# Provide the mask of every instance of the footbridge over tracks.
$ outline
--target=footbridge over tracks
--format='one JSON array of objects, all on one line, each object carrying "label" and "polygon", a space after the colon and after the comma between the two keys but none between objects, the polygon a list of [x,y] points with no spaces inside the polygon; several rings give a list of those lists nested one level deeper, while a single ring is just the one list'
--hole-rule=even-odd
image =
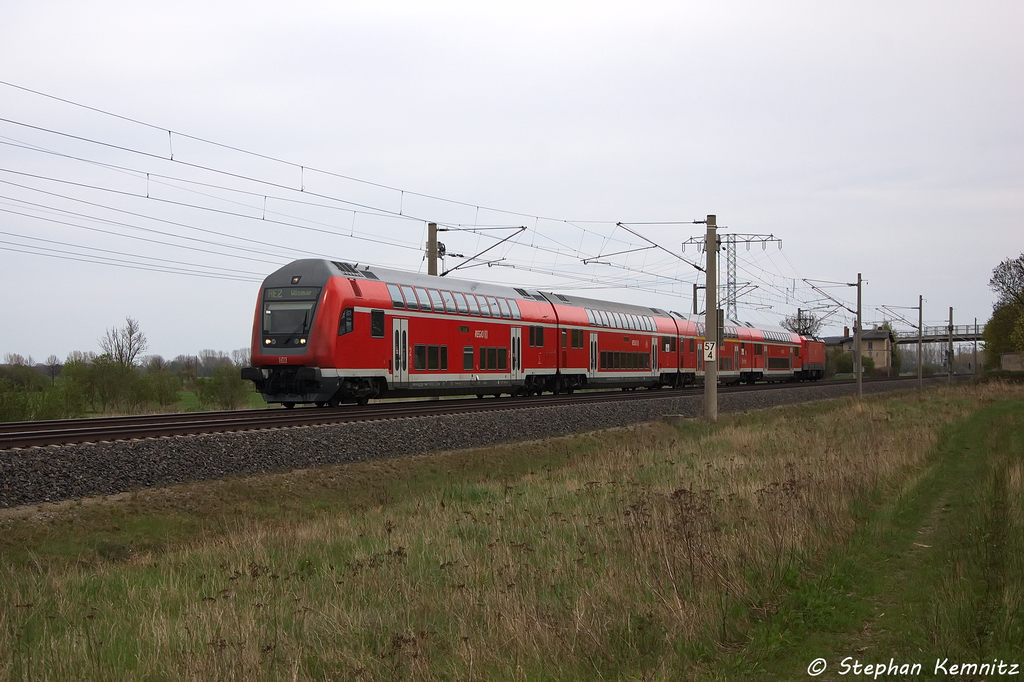
[{"label": "footbridge over tracks", "polygon": [[[975,323],[970,325],[954,325],[951,330],[950,325],[940,326],[924,326],[921,332],[921,339],[923,343],[949,342],[951,333],[953,342],[963,342],[982,341],[981,332],[983,328]],[[898,331],[894,332],[896,344],[916,344],[918,340],[918,330]]]}]

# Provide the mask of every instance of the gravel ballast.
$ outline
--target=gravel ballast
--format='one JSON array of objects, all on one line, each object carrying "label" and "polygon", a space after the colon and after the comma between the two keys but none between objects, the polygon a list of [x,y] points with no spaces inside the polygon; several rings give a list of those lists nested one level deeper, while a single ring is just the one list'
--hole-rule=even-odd
[{"label": "gravel ballast", "polygon": [[[666,416],[699,417],[704,396],[665,391],[653,399],[558,406],[530,407],[526,399],[514,408],[484,412],[212,434],[7,450],[0,452],[0,508],[119,493],[135,489],[364,460],[475,447],[554,436],[560,436],[658,420]],[[719,412],[739,412],[795,403],[850,396],[857,390],[853,384],[805,384],[777,389],[719,394]],[[865,382],[864,393],[877,393],[915,387],[905,381]],[[500,405],[507,408],[513,399],[505,399]]]}]

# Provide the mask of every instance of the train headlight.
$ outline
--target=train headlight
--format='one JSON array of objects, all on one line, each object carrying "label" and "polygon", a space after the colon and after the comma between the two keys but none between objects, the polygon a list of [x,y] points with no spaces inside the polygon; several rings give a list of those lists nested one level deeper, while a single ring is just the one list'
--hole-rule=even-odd
[{"label": "train headlight", "polygon": [[265,345],[275,345],[276,343],[276,339],[266,338],[264,341]]},{"label": "train headlight", "polygon": [[299,341],[300,345],[305,345],[307,341],[308,340],[304,338],[300,338]]}]

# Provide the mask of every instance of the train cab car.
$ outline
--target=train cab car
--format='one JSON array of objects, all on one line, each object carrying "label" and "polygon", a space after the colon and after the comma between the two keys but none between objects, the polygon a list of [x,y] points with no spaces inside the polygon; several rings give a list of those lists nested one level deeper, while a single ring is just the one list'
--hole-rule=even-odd
[{"label": "train cab car", "polygon": [[269,403],[333,405],[351,401],[364,404],[372,397],[425,395],[518,393],[531,384],[547,385],[547,377],[557,376],[558,323],[550,302],[538,292],[383,269],[359,268],[347,263],[319,260],[299,260],[282,268],[265,279],[258,298],[252,336],[252,366],[242,370],[243,378],[252,380]]}]

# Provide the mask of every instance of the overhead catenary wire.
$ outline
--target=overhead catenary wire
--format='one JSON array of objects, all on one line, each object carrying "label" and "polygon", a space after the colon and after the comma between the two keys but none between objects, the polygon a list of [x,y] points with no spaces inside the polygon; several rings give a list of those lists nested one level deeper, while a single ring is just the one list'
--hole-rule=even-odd
[{"label": "overhead catenary wire", "polygon": [[[258,221],[335,237],[351,238],[408,250],[420,251],[422,246],[384,236],[380,229],[361,235],[355,229],[356,214],[375,220],[427,221],[419,209],[408,207],[407,197],[416,197],[473,210],[472,227],[465,221],[435,222],[476,232],[478,239],[496,240],[487,230],[498,226],[483,213],[530,218],[533,224],[528,241],[522,234],[500,247],[505,264],[561,278],[563,272],[576,279],[579,287],[640,286],[674,295],[684,294],[695,279],[695,272],[683,273],[675,266],[643,250],[638,263],[627,252],[624,259],[599,268],[590,267],[589,274],[579,274],[561,259],[583,260],[601,253],[614,244],[621,245],[624,252],[639,246],[634,239],[623,239],[615,234],[617,220],[570,220],[490,207],[482,204],[451,199],[336,173],[177,131],[2,81],[2,85],[168,134],[165,153],[155,153],[127,144],[118,144],[4,117],[0,121],[45,135],[50,135],[150,160],[152,165],[167,164],[244,184],[240,187],[229,187],[225,181],[215,182],[163,172],[158,167],[134,168],[80,155],[61,153],[18,140],[16,146],[30,151],[55,153],[66,158],[135,175],[146,182],[194,193],[212,201],[228,203],[242,208],[233,210],[138,192],[127,192],[109,187],[34,174],[41,181],[61,182],[102,193],[121,192],[126,196],[233,219]],[[296,183],[286,183],[185,159],[174,138],[186,139],[296,169]],[[310,190],[310,176],[318,174],[396,193],[395,205],[389,206],[376,202],[357,201],[352,197]],[[268,209],[268,201],[315,210],[352,212],[343,230],[339,224]],[[138,211],[132,212],[88,201],[96,208],[134,213],[132,220],[153,220],[182,229],[201,230],[207,229]],[[218,230],[208,232],[229,243],[214,242],[217,248],[240,250],[248,238]],[[766,300],[785,300],[768,278],[750,278],[765,287],[756,295]],[[579,230],[579,241],[571,245],[553,233],[555,224]],[[624,221],[633,226],[659,226],[686,225],[692,221]],[[262,246],[300,254],[314,252],[255,239]],[[607,268],[625,273],[622,277],[595,274]],[[61,201],[85,201],[76,197],[52,193]],[[546,254],[551,265],[537,264],[537,254]],[[634,232],[646,244],[656,243],[652,239]],[[525,249],[531,254],[525,258],[512,255]],[[227,196],[249,198],[251,202],[235,201]],[[218,194],[206,194],[194,188],[202,188]],[[24,191],[46,191],[27,186]],[[106,220],[95,216],[85,216],[90,220]],[[590,229],[594,225],[604,226],[604,230]],[[24,171],[5,169],[28,176]],[[659,246],[676,259],[680,257]],[[139,227],[123,224],[124,229]]]}]

